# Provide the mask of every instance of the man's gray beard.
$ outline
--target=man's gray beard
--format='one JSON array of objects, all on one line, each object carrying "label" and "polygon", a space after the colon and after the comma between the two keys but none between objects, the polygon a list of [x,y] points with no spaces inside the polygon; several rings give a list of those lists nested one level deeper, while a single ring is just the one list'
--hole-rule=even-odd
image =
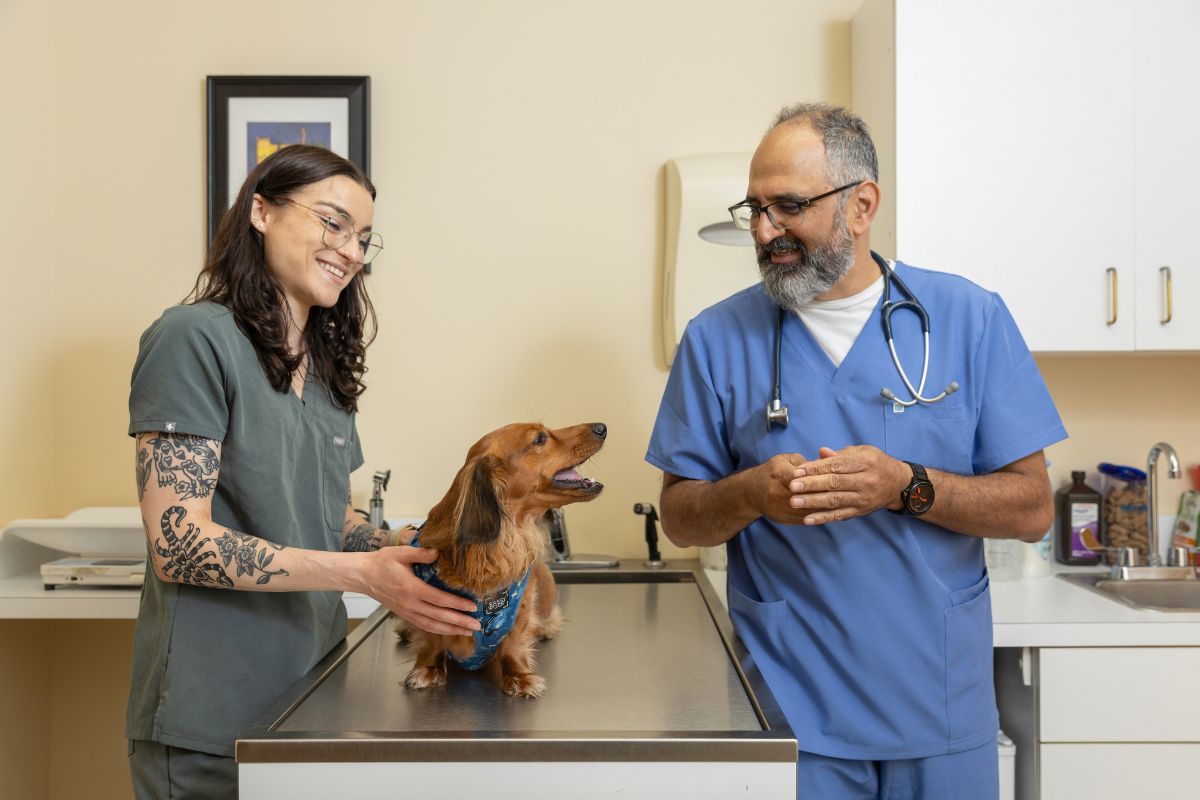
[{"label": "man's gray beard", "polygon": [[[757,247],[759,267],[765,291],[775,303],[785,309],[794,311],[807,304],[814,298],[827,293],[848,272],[854,261],[854,243],[846,227],[845,214],[836,218],[828,242],[810,250],[795,240],[786,240],[781,236],[770,244]],[[770,259],[773,245],[777,242],[791,247],[776,245],[775,252],[798,250],[800,255],[799,260],[786,264],[773,264]]]}]

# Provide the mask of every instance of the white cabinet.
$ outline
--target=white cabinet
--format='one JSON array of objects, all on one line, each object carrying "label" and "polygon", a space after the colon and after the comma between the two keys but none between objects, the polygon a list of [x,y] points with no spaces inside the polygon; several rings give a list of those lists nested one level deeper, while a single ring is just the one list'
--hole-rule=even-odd
[{"label": "white cabinet", "polygon": [[1151,648],[1044,648],[1039,651],[1040,742],[1177,742],[1200,743],[1200,695],[1191,689],[1200,673],[1200,647],[1159,647]]},{"label": "white cabinet", "polygon": [[1200,744],[1056,744],[1042,746],[1040,796],[1046,800],[1081,798],[1186,798],[1196,795],[1196,783],[1193,767],[1200,759]]},{"label": "white cabinet", "polygon": [[[1194,187],[1200,183],[1200,148],[1196,147],[1194,133],[1200,125],[1200,74],[1193,55],[1200,30],[1200,4],[1194,0],[1153,0],[1136,5],[1135,141],[1138,145],[1136,163],[1136,348],[1140,349],[1169,350],[1195,349],[1200,338],[1200,251],[1192,236],[1200,207]],[[1165,285],[1168,270],[1171,277],[1170,309]]]},{"label": "white cabinet", "polygon": [[1036,650],[996,650],[997,695],[1002,727],[1017,743],[1017,798],[1027,800],[1085,797],[1100,800],[1124,800],[1129,797],[1191,796],[1195,782],[1191,765],[1200,761],[1200,696],[1191,690],[1200,669],[1200,647],[1094,647],[1090,648],[1043,648]]},{"label": "white cabinet", "polygon": [[[1005,3],[931,3],[918,0],[867,0],[852,22],[852,103],[871,128],[878,145],[884,201],[875,228],[872,245],[911,264],[958,273],[1002,294],[1033,350],[1046,352],[1125,351],[1137,349],[1200,349],[1200,268],[1188,262],[1187,223],[1200,209],[1191,185],[1200,175],[1200,158],[1186,141],[1200,115],[1200,79],[1187,61],[1200,32],[1200,13],[1194,0],[1054,0],[1011,0]],[[1173,319],[1163,325],[1165,315],[1162,266],[1171,267]]]}]

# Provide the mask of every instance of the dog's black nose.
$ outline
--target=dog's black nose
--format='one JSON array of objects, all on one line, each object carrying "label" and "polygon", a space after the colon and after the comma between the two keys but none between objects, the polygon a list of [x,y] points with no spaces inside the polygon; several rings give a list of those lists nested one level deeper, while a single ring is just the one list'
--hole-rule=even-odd
[{"label": "dog's black nose", "polygon": [[592,431],[595,436],[600,439],[604,439],[607,434],[607,426],[603,423],[595,423],[592,427]]}]

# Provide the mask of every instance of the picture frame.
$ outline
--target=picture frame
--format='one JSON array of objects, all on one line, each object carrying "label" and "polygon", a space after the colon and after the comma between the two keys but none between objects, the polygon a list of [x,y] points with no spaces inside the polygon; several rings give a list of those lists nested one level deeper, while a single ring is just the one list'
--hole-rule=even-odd
[{"label": "picture frame", "polygon": [[208,244],[212,243],[220,218],[230,205],[253,166],[279,147],[301,142],[324,145],[370,173],[370,76],[207,76],[207,220]]}]

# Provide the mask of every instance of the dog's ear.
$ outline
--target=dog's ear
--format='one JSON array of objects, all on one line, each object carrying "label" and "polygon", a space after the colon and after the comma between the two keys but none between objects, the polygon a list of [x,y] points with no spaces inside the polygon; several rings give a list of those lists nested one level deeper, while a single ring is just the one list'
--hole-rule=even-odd
[{"label": "dog's ear", "polygon": [[502,465],[495,456],[480,456],[467,466],[468,476],[462,489],[463,501],[457,527],[457,542],[459,550],[463,551],[472,544],[486,544],[494,541],[499,537],[503,513],[497,491],[497,478]]}]

